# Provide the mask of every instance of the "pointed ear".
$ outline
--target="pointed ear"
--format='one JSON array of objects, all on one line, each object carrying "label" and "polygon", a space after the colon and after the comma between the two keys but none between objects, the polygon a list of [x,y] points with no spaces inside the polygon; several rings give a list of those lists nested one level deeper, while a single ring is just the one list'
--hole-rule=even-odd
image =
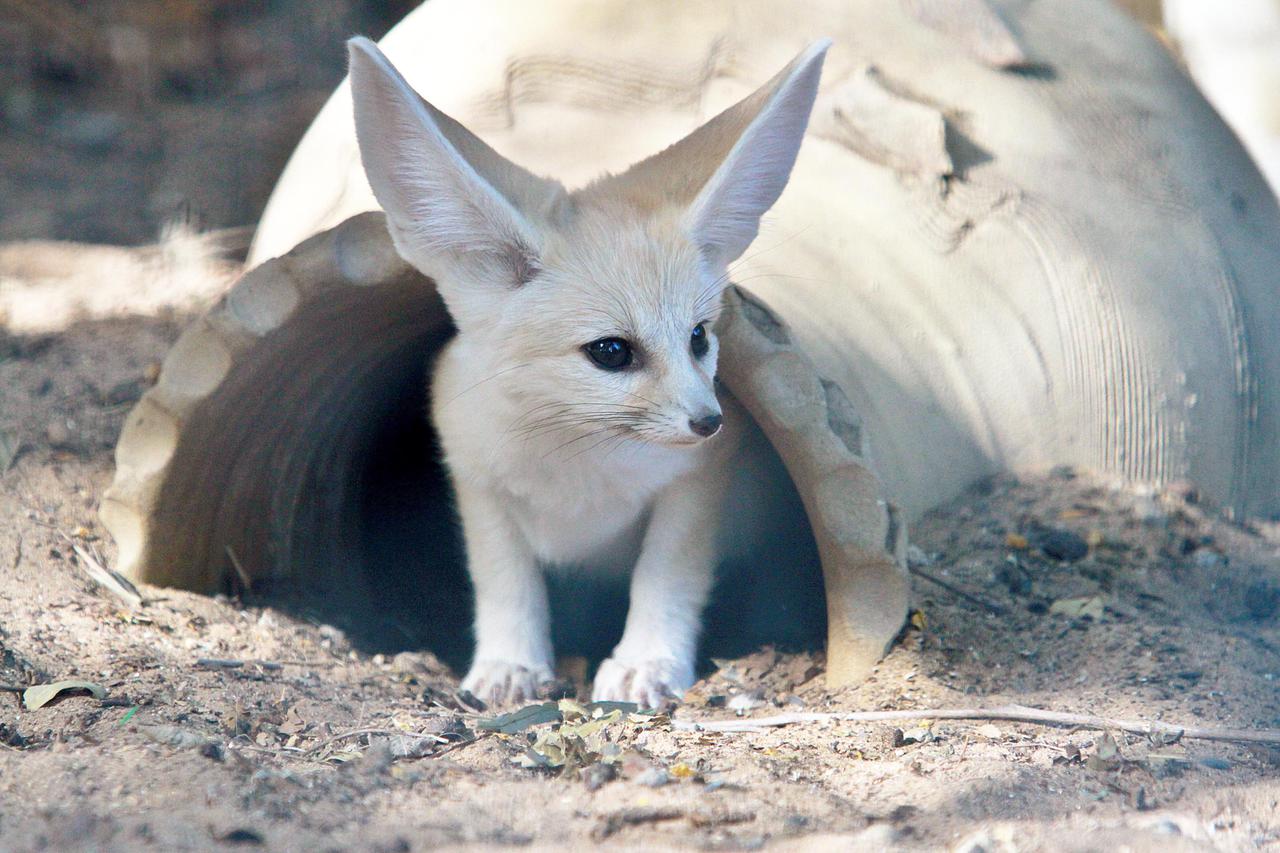
[{"label": "pointed ear", "polygon": [[655,213],[674,204],[686,207],[682,223],[710,266],[722,268],[741,255],[757,235],[760,217],[775,203],[787,183],[813,107],[824,58],[831,43],[826,38],[810,46],[756,92],[728,108],[673,145],[616,176],[605,177],[585,190],[585,194],[621,198],[643,211]]},{"label": "pointed ear", "polygon": [[684,217],[684,225],[713,267],[720,268],[737,259],[756,238],[761,217],[776,202],[786,185],[796,160],[814,102],[823,63],[830,41],[824,40],[809,47],[748,101],[764,96],[758,111],[690,205]]},{"label": "pointed ear", "polygon": [[460,326],[472,314],[486,311],[483,303],[527,282],[537,272],[540,238],[531,215],[546,214],[565,193],[558,183],[535,177],[499,155],[461,125],[419,97],[378,48],[369,39],[353,38],[348,43],[356,132],[362,161],[375,197],[387,215],[389,229],[398,251],[407,261],[435,279]]}]

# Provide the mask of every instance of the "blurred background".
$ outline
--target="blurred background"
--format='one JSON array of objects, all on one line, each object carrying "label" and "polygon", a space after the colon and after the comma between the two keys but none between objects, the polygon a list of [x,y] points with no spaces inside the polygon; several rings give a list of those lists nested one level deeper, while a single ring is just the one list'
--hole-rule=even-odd
[{"label": "blurred background", "polygon": [[[294,145],[344,73],[343,40],[357,32],[377,39],[417,4],[414,0],[270,0],[97,0],[93,2],[0,0],[0,182],[0,242],[28,239],[52,239],[132,245],[154,241],[165,224],[179,219],[201,230],[243,227],[246,242]],[[1124,7],[1157,31],[1161,29],[1160,0],[1123,0]]]},{"label": "blurred background", "polygon": [[377,39],[418,3],[411,0],[270,0],[98,0],[88,3],[59,0],[1,0],[0,5],[0,225],[0,242],[34,238],[122,244],[153,242],[165,223],[181,218],[197,228],[252,226],[294,145],[344,73],[344,39],[359,32]]}]

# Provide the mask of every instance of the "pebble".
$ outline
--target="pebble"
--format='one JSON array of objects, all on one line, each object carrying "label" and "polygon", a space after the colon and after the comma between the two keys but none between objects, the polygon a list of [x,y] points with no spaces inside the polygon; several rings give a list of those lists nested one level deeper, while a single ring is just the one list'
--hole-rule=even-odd
[{"label": "pebble", "polygon": [[598,762],[585,768],[581,772],[581,778],[587,790],[594,791],[615,778],[617,774],[614,765]]},{"label": "pebble", "polygon": [[671,778],[669,774],[665,769],[657,767],[651,767],[639,774],[635,779],[635,783],[647,787],[658,788],[670,783]]},{"label": "pebble", "polygon": [[51,447],[58,448],[65,448],[70,444],[72,436],[71,431],[64,419],[55,419],[48,424],[46,431],[46,437]]},{"label": "pebble", "polygon": [[1222,561],[1221,556],[1214,551],[1201,548],[1194,553],[1194,562],[1197,568],[1204,569],[1212,569],[1218,566]]},{"label": "pebble", "polygon": [[1244,602],[1245,608],[1251,618],[1258,621],[1266,620],[1275,615],[1280,608],[1280,587],[1267,581],[1259,581],[1249,585],[1244,591]]},{"label": "pebble", "polygon": [[1088,554],[1088,545],[1085,539],[1071,531],[1059,528],[1051,528],[1046,530],[1037,537],[1037,546],[1044,555],[1055,560],[1071,562],[1081,559]]},{"label": "pebble", "polygon": [[1155,498],[1147,496],[1141,496],[1134,500],[1133,511],[1134,518],[1145,524],[1156,525],[1162,524],[1168,521],[1168,514]]}]

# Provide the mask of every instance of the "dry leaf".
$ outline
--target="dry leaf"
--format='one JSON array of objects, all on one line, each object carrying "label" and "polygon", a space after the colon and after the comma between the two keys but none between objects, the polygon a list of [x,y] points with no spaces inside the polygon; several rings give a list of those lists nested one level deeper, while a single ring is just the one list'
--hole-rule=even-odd
[{"label": "dry leaf", "polygon": [[27,710],[36,710],[46,705],[64,692],[73,691],[86,691],[99,700],[106,698],[107,692],[102,686],[92,682],[73,680],[65,680],[48,684],[36,685],[27,688],[23,693],[23,703]]},{"label": "dry leaf", "polygon": [[536,725],[553,722],[562,722],[563,716],[556,702],[547,702],[529,706],[495,717],[478,720],[476,724],[477,728],[505,734],[514,734]]},{"label": "dry leaf", "polygon": [[0,429],[0,474],[7,472],[16,459],[20,449],[20,445],[16,438],[4,431]]},{"label": "dry leaf", "polygon": [[1101,596],[1095,595],[1091,596],[1062,599],[1053,602],[1048,610],[1052,614],[1059,614],[1071,619],[1089,618],[1096,622],[1101,620],[1105,606],[1105,599]]}]

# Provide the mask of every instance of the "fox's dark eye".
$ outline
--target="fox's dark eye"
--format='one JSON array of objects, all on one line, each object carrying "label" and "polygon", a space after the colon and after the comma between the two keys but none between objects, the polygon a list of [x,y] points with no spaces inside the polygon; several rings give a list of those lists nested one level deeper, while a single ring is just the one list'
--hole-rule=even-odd
[{"label": "fox's dark eye", "polygon": [[693,355],[697,358],[701,358],[707,353],[709,348],[708,336],[704,323],[699,323],[694,328],[691,334],[691,348]]},{"label": "fox's dark eye", "polygon": [[585,345],[584,350],[594,363],[602,369],[613,371],[621,370],[630,365],[633,359],[633,351],[631,345],[626,340],[619,338],[603,338]]}]

